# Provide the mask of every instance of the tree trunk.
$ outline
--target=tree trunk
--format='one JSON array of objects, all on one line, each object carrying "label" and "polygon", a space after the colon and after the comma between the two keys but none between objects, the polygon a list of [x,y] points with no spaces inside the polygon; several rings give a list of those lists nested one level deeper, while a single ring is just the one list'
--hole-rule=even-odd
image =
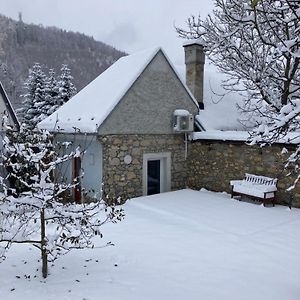
[{"label": "tree trunk", "polygon": [[40,213],[41,227],[41,250],[42,268],[42,272],[43,278],[46,278],[48,274],[47,254],[46,247],[46,239],[45,224],[45,220],[44,209],[42,209]]}]

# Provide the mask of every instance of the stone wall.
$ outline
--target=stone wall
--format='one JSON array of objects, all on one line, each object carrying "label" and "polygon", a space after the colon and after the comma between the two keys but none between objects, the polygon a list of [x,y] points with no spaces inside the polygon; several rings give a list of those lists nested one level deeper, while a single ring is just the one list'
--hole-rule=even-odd
[{"label": "stone wall", "polygon": [[215,191],[225,191],[230,192],[230,180],[237,179],[242,179],[245,172],[277,178],[279,178],[277,198],[277,202],[282,204],[287,205],[292,201],[292,205],[296,207],[300,207],[300,188],[299,184],[289,193],[285,191],[293,182],[294,176],[286,177],[287,171],[283,171],[284,162],[287,156],[281,153],[283,145],[274,145],[270,147],[259,148],[258,146],[249,146],[239,142],[201,141],[196,141],[191,144],[188,160],[189,167],[188,174],[187,184],[190,188],[197,189],[204,188]]},{"label": "stone wall", "polygon": [[[103,148],[103,187],[104,195],[108,195],[110,199],[115,199],[120,196],[122,200],[143,195],[143,154],[150,153],[171,152],[171,190],[176,190],[188,187],[197,190],[204,188],[214,191],[231,191],[229,181],[236,179],[242,179],[246,172],[275,178],[279,178],[277,198],[277,203],[287,205],[291,204],[295,207],[300,207],[300,187],[299,183],[290,193],[285,191],[293,182],[294,176],[286,176],[288,171],[283,168],[288,154],[281,154],[283,145],[274,145],[270,147],[259,148],[258,146],[248,146],[241,142],[201,141],[196,141],[189,143],[187,161],[185,157],[185,147],[183,135],[108,135],[100,138]],[[131,164],[125,164],[124,159],[126,155],[130,155],[132,159]]]},{"label": "stone wall", "polygon": [[[187,169],[188,164],[185,158],[185,147],[183,135],[108,135],[100,138],[103,148],[103,189],[104,195],[108,195],[109,198],[113,199],[119,196],[124,200],[133,197],[141,196],[143,193],[142,173],[143,169],[143,154],[148,153],[171,152],[171,190],[178,190],[186,187]],[[129,155],[133,158],[130,164],[124,163],[124,156]]]}]

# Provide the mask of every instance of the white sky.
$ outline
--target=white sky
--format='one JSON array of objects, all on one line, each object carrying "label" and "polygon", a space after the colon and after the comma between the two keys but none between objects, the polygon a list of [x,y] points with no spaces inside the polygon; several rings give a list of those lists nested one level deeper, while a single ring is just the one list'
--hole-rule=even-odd
[{"label": "white sky", "polygon": [[183,64],[183,56],[182,41],[175,32],[173,24],[180,25],[184,25],[185,21],[191,14],[205,16],[213,9],[213,0],[152,0],[148,1],[142,0],[30,0],[0,0],[0,13],[15,19],[18,19],[18,12],[22,12],[24,22],[40,24],[47,26],[56,26],[68,30],[81,32],[94,37],[97,40],[105,42],[129,53],[154,46],[162,46],[175,64]]},{"label": "white sky", "polygon": [[[213,9],[213,0],[153,0],[147,1],[141,0],[19,0],[0,0],[0,13],[18,20],[18,13],[22,12],[23,21],[27,23],[41,24],[45,26],[54,26],[64,29],[84,33],[128,53],[133,53],[154,46],[161,46],[184,77],[184,61],[183,40],[179,38],[174,28],[174,24],[184,27],[187,19],[190,15],[201,15],[204,19]],[[206,107],[205,111],[208,115],[207,119],[217,126],[217,120],[224,120],[228,123],[236,123],[236,113],[235,103],[239,97],[232,95],[226,97],[217,105],[213,104],[219,100],[212,93],[209,86],[213,85],[215,91],[219,89],[222,77],[206,60],[205,69],[205,80],[204,99]]]}]

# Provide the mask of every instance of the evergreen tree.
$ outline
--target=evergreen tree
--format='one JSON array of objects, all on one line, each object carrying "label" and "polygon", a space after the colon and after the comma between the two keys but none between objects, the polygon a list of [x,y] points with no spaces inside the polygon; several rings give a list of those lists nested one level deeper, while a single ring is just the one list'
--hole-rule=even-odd
[{"label": "evergreen tree", "polygon": [[49,69],[49,74],[47,77],[38,63],[35,63],[29,71],[29,76],[25,83],[25,87],[26,91],[23,102],[23,106],[18,112],[26,125],[31,129],[35,127],[37,123],[38,123],[57,110],[62,105],[67,102],[70,98],[76,94],[76,89],[72,81],[73,79],[71,72],[67,65],[63,65],[61,69],[61,74],[57,80],[54,69]]},{"label": "evergreen tree", "polygon": [[58,82],[59,95],[58,104],[60,106],[67,102],[69,99],[75,95],[77,91],[76,88],[73,83],[73,78],[71,74],[71,72],[67,65],[63,65],[61,69],[61,74],[59,79]]},{"label": "evergreen tree", "polygon": [[54,70],[50,68],[49,73],[49,75],[46,80],[46,99],[45,104],[43,108],[43,114],[46,116],[50,115],[60,107],[59,103],[59,89],[57,80],[55,75],[56,75]]},{"label": "evergreen tree", "polygon": [[37,123],[42,120],[45,116],[43,112],[46,96],[46,76],[43,71],[39,63],[35,63],[29,71],[29,75],[25,83],[26,92],[23,96],[24,98],[23,102],[23,106],[18,112],[21,116],[25,124],[30,128],[34,128]]}]

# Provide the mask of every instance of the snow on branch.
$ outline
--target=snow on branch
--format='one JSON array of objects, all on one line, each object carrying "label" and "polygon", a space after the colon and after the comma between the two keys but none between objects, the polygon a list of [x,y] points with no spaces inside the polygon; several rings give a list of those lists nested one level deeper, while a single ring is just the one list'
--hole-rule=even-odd
[{"label": "snow on branch", "polygon": [[[240,109],[247,124],[251,123],[254,128],[252,135],[252,143],[274,143],[291,133],[296,134],[299,130],[300,96],[300,0],[214,0],[215,8],[212,14],[205,19],[200,17],[191,16],[187,21],[187,28],[176,28],[178,35],[183,38],[194,39],[202,38],[208,58],[228,77],[222,84],[224,89],[228,91],[243,91],[243,104]],[[290,162],[295,164],[295,158],[291,157]]]},{"label": "snow on branch", "polygon": [[73,182],[56,181],[55,173],[60,165],[80,155],[85,151],[78,148],[68,154],[59,155],[52,142],[53,138],[48,131],[33,131],[23,126],[19,132],[8,131],[6,136],[3,140],[3,150],[1,154],[1,166],[3,171],[0,177],[1,184],[3,192],[0,196],[0,260],[5,259],[7,251],[13,243],[29,243],[41,250],[43,276],[47,277],[47,262],[53,260],[73,249],[94,248],[94,237],[102,237],[101,227],[108,222],[118,222],[124,217],[123,210],[112,205],[110,207],[104,200],[94,198],[94,202],[86,203],[76,203],[68,201],[66,197],[71,194],[79,181],[76,177]]}]

